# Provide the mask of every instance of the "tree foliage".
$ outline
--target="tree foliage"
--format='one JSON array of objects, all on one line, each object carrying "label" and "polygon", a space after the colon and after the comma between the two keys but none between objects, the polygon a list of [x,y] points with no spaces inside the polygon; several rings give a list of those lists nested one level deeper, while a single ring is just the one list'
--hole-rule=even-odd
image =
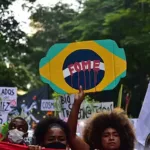
[{"label": "tree foliage", "polygon": [[[33,36],[29,37],[19,29],[18,23],[11,14],[8,9],[8,6],[15,0],[8,0],[4,1],[0,0],[0,6],[1,10],[0,17],[0,69],[1,67],[0,81],[15,85],[21,88],[25,88],[27,83],[31,83],[34,87],[40,84],[38,69],[40,59],[45,56],[46,53],[50,46],[56,43],[63,42],[70,42],[88,40],[111,39],[115,40],[119,46],[124,48],[126,53],[128,66],[127,77],[120,82],[124,84],[125,89],[124,90],[123,95],[130,91],[132,95],[129,110],[129,112],[133,117],[137,117],[141,107],[149,80],[150,72],[149,66],[150,62],[150,45],[149,41],[150,37],[150,0],[104,0],[78,0],[81,6],[77,10],[73,10],[68,4],[57,3],[54,7],[48,7],[38,6],[30,18],[32,22],[31,23],[32,28],[36,29],[37,31]],[[94,99],[102,101],[110,101],[112,100],[116,103],[120,85],[112,91],[107,91],[99,93],[95,93],[90,95]],[[6,61],[10,63],[10,67],[8,69]],[[35,2],[35,0],[26,0],[29,2]],[[124,99],[123,106],[125,101]]]},{"label": "tree foliage", "polygon": [[[35,66],[35,68],[38,68],[38,63],[42,57],[44,57],[46,53],[50,47],[51,46],[56,43],[63,42],[67,42],[70,40],[66,35],[64,31],[62,30],[61,25],[66,22],[71,21],[77,13],[73,10],[74,9],[69,8],[69,5],[60,3],[58,3],[53,7],[39,7],[33,15],[32,13],[31,19],[32,21],[31,26],[38,31],[31,37],[30,36],[29,44],[33,51],[29,58],[30,59],[32,59],[32,62],[31,66]],[[38,73],[37,70],[33,70],[37,73]],[[33,61],[32,57],[33,58],[35,59]]]},{"label": "tree foliage", "polygon": [[[82,3],[82,12],[75,12],[65,5],[57,5],[52,8],[44,8],[40,7],[36,12],[36,13],[32,15],[33,25],[37,25],[41,29],[33,36],[31,40],[34,48],[45,52],[53,44],[59,42],[67,42],[88,40],[111,39],[116,41],[120,47],[124,47],[126,53],[128,65],[127,77],[120,82],[124,84],[124,96],[127,91],[132,92],[132,96],[129,111],[133,115],[131,116],[137,117],[144,97],[149,79],[150,72],[149,68],[150,60],[150,46],[149,42],[150,36],[149,31],[150,33],[150,14],[150,0],[132,0],[134,1],[126,0],[104,0],[87,0]],[[100,93],[95,93],[91,95],[94,99],[102,101],[108,101],[112,100],[116,103],[117,98],[120,84],[117,88],[112,91],[108,91]]]},{"label": "tree foliage", "polygon": [[11,5],[14,0],[6,0],[4,1],[0,1],[0,86],[15,86],[21,89],[27,90],[27,84],[29,84],[29,83],[34,87],[35,87],[37,82],[35,82],[32,74],[33,73],[28,71],[28,65],[26,62],[27,57],[31,54],[31,49],[29,48],[27,43],[28,41],[27,35],[19,28],[19,23],[17,22],[9,9],[8,9],[10,4]]}]

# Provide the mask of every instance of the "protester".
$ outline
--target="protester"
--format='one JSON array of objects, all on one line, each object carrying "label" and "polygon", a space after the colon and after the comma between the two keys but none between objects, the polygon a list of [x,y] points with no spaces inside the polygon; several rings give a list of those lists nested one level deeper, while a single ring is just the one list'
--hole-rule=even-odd
[{"label": "protester", "polygon": [[24,139],[25,138],[28,136],[28,131],[27,133],[28,129],[28,125],[26,121],[22,118],[21,117],[17,117],[15,118],[10,122],[7,136],[3,141],[15,144],[23,144],[21,145],[25,144]]},{"label": "protester", "polygon": [[99,113],[89,119],[89,120],[85,127],[83,134],[84,141],[77,136],[76,133],[76,129],[78,117],[78,114],[80,107],[81,104],[84,99],[84,93],[82,89],[82,87],[80,87],[80,92],[75,97],[75,99],[71,113],[69,117],[68,123],[71,131],[69,136],[70,140],[70,145],[73,150],[83,150],[81,149],[88,150],[92,150],[96,149],[103,150],[133,150],[134,146],[135,136],[133,131],[132,126],[126,115],[124,115],[124,113],[115,111],[110,113]]},{"label": "protester", "polygon": [[[84,139],[89,146],[94,149],[97,148],[97,149],[110,150],[133,150],[134,148],[134,144],[135,138],[132,126],[129,121],[128,118],[125,117],[125,115],[114,112],[109,113],[109,112],[105,113],[99,113],[94,116],[88,123],[88,124],[85,128],[83,135]],[[100,140],[101,138],[101,142]]]},{"label": "protester", "polygon": [[[47,118],[38,123],[34,133],[34,137],[35,139],[33,142],[34,145],[39,145],[39,146],[47,148],[64,149],[69,149],[68,143],[69,133],[69,128],[66,122],[64,122],[64,121],[54,117],[51,117]],[[38,149],[38,146],[29,146],[30,150],[34,150],[36,149],[38,150],[41,148]]]}]

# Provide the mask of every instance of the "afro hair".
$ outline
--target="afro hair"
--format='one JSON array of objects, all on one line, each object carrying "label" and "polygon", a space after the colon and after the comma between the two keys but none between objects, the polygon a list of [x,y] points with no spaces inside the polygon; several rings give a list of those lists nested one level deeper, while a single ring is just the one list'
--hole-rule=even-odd
[{"label": "afro hair", "polygon": [[121,112],[114,111],[112,112],[105,112],[96,114],[88,120],[87,124],[83,132],[83,138],[86,143],[93,149],[103,149],[102,146],[102,144],[100,138],[101,138],[104,131],[108,128],[112,128],[116,130],[119,134],[121,142],[120,149],[123,150],[133,150],[134,148],[135,136],[134,131],[132,125],[129,120],[125,114]]}]

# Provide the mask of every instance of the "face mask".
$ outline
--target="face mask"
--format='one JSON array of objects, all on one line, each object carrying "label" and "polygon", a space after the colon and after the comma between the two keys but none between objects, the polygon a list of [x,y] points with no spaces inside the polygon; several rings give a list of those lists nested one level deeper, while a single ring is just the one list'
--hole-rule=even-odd
[{"label": "face mask", "polygon": [[45,148],[49,148],[62,149],[66,149],[66,145],[60,142],[52,142],[54,143],[50,143],[44,146]]},{"label": "face mask", "polygon": [[8,138],[10,142],[18,144],[23,142],[23,137],[24,133],[23,132],[16,129],[12,129],[14,130],[9,130],[8,134],[9,132],[8,137]]}]

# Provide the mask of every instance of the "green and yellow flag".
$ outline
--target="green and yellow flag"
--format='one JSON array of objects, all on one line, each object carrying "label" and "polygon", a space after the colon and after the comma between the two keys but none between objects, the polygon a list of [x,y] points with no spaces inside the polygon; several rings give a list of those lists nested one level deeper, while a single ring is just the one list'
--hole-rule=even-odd
[{"label": "green and yellow flag", "polygon": [[121,78],[125,78],[126,74],[127,65],[125,53],[123,48],[119,48],[116,42],[110,39],[105,40],[95,40],[78,42],[70,43],[58,43],[53,45],[49,50],[46,56],[40,60],[39,68],[40,76],[43,82],[49,84],[54,91],[60,94],[68,94],[66,93],[73,94],[78,93],[79,87],[81,85],[85,93],[96,92],[100,91],[111,90],[115,88],[118,84]]}]

